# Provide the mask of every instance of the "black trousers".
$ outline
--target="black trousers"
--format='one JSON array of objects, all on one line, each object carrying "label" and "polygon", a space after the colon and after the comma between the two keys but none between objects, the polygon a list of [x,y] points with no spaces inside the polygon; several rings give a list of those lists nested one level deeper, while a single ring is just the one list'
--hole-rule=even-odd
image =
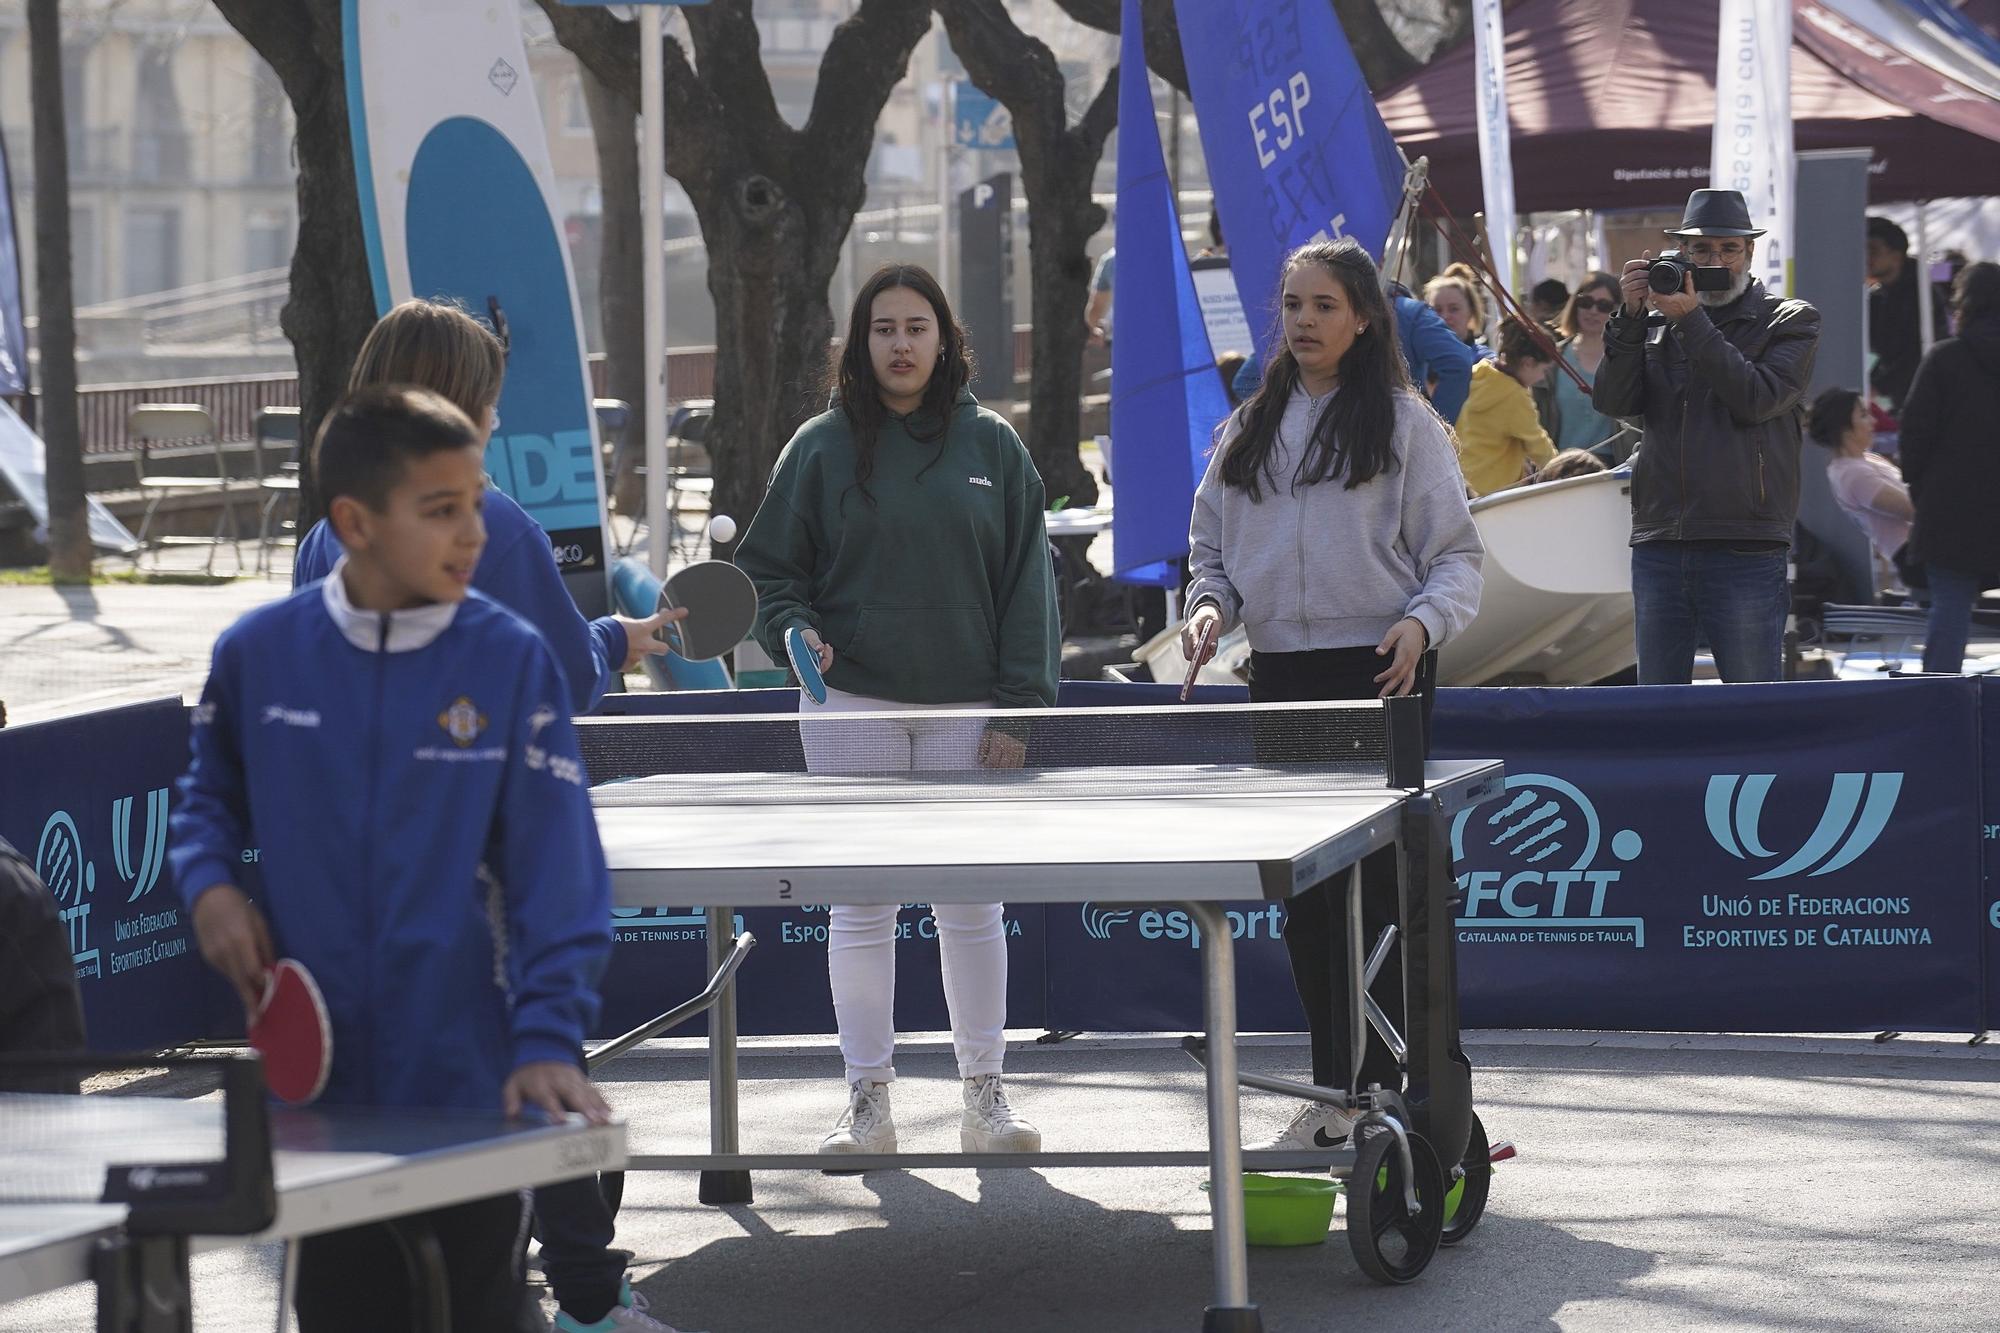
[{"label": "black trousers", "polygon": [[[1284,936],[1295,986],[1306,1015],[1315,1085],[1346,1089],[1351,1069],[1348,957],[1347,876],[1343,874],[1288,901]],[[1255,703],[1375,699],[1382,688],[1372,678],[1386,668],[1388,660],[1367,647],[1286,653],[1251,653],[1249,694]],[[1397,853],[1390,847],[1369,855],[1362,864],[1364,954],[1386,925],[1397,922],[1399,899]],[[1401,1072],[1394,1053],[1369,1027],[1358,1087],[1378,1084],[1386,1090],[1401,1090]],[[1398,1029],[1404,1026],[1401,949],[1388,955],[1371,993]],[[1414,690],[1423,700],[1426,754],[1435,684],[1436,653],[1421,658]],[[1296,754],[1296,728],[1287,728],[1287,751]]]},{"label": "black trousers", "polygon": [[398,1226],[407,1234],[413,1222],[427,1224],[436,1237],[445,1265],[453,1333],[490,1333],[515,1327],[525,1287],[514,1257],[523,1208],[517,1192],[420,1214],[397,1224],[379,1223],[307,1238],[301,1243],[295,1305],[300,1333],[349,1333],[363,1329],[378,1333],[417,1328],[413,1289]]}]

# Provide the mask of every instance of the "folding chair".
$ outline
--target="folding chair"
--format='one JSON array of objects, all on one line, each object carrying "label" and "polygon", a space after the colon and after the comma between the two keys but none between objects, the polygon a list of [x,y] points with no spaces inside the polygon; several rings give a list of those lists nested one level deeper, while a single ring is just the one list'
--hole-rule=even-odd
[{"label": "folding chair", "polygon": [[[275,570],[269,553],[279,545],[297,546],[297,508],[300,490],[301,442],[300,409],[296,407],[265,407],[258,414],[254,438],[256,462],[261,496],[258,539],[258,572],[267,574]],[[267,471],[266,446],[282,447],[288,456],[278,463],[276,472]],[[280,519],[274,532],[272,522],[276,510],[289,500],[291,517]]]},{"label": "folding chair", "polygon": [[[216,548],[223,544],[225,526],[239,574],[242,570],[240,546],[242,536],[229,495],[227,474],[221,443],[212,417],[203,405],[183,403],[152,403],[135,406],[128,418],[128,434],[135,447],[139,486],[147,501],[137,538],[141,558],[149,545],[156,551],[170,545],[208,545],[209,553],[203,572],[212,574]],[[148,538],[159,507],[171,496],[206,494],[215,496],[218,510],[215,526],[209,537],[166,535]]]}]

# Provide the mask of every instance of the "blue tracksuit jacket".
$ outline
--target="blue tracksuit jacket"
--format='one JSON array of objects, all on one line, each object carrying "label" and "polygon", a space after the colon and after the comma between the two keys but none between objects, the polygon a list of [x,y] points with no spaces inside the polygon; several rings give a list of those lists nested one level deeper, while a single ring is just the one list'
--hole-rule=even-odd
[{"label": "blue tracksuit jacket", "polygon": [[[511,497],[491,486],[486,489],[483,516],[489,537],[474,574],[473,588],[525,619],[540,632],[554,653],[568,685],[565,697],[573,714],[590,713],[619,675],[629,647],[625,628],[610,616],[587,622],[576,607],[552,558],[547,532]],[[298,544],[293,574],[294,589],[326,577],[344,552],[328,523],[321,519]]]},{"label": "blue tracksuit jacket", "polygon": [[[244,848],[261,847],[262,899],[278,954],[304,961],[321,985],[332,1019],[334,1060],[323,1103],[497,1110],[504,1080],[521,1063],[573,1060],[599,1002],[594,987],[610,951],[610,888],[557,665],[532,627],[476,592],[461,604],[372,617],[390,651],[357,647],[337,622],[319,583],[245,616],[221,636],[192,732],[192,759],[171,824],[170,867],[186,904],[217,883],[234,883]],[[405,617],[429,618],[416,635]]]}]

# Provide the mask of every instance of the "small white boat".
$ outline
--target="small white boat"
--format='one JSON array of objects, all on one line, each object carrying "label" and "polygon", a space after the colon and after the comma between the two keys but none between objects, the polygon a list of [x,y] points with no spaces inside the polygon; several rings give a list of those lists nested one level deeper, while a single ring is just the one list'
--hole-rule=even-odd
[{"label": "small white boat", "polygon": [[1439,684],[1453,686],[1518,684],[1569,685],[1593,683],[1636,663],[1629,547],[1631,531],[1629,471],[1622,470],[1503,490],[1474,501],[1470,507],[1485,547],[1482,605],[1472,624],[1440,651]]}]

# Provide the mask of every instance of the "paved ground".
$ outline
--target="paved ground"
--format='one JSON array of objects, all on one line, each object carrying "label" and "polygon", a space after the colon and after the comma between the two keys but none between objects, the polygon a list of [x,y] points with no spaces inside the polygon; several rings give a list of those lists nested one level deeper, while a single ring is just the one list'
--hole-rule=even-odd
[{"label": "paved ground", "polygon": [[[1271,1331],[1363,1327],[1432,1329],[1958,1329],[1987,1322],[2000,1255],[2000,1052],[1954,1040],[1877,1046],[1863,1039],[1688,1038],[1479,1033],[1471,1042],[1482,1114],[1494,1135],[1516,1141],[1521,1157],[1498,1170],[1490,1212],[1475,1235],[1407,1289],[1378,1289],[1356,1272],[1339,1229],[1318,1248],[1252,1251],[1252,1288]],[[706,1209],[688,1177],[633,1177],[620,1221],[640,1288],[670,1320],[716,1333],[1195,1330],[1210,1277],[1207,1215],[1197,1170],[931,1172],[846,1177],[763,1174],[752,1206]],[[1196,1147],[1202,1142],[1198,1074],[1179,1052],[1129,1040],[1018,1047],[1009,1062],[1016,1104],[1043,1126],[1051,1147]],[[743,1061],[745,1147],[776,1151],[813,1143],[839,1109],[838,1057],[828,1046],[788,1048],[762,1042]],[[703,1064],[675,1046],[647,1048],[612,1069],[607,1085],[639,1151],[693,1150],[705,1132]],[[272,1251],[198,1258],[200,1330],[269,1329],[275,1294]],[[899,1061],[896,1114],[905,1146],[943,1149],[955,1141],[955,1089],[942,1045],[932,1041]],[[89,1295],[75,1292],[0,1311],[0,1333],[81,1325]],[[1297,1076],[1304,1051],[1291,1041],[1253,1047],[1247,1066]],[[1253,1130],[1283,1117],[1286,1104],[1254,1093],[1244,1103]]]}]

